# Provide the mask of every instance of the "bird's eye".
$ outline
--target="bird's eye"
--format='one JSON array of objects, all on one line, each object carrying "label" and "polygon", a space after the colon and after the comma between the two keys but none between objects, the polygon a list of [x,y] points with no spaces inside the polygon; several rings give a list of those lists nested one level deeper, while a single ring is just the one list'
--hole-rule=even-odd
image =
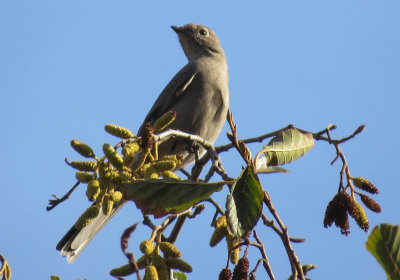
[{"label": "bird's eye", "polygon": [[203,29],[202,28],[199,32],[200,34],[204,36],[208,35],[208,34],[207,30]]}]

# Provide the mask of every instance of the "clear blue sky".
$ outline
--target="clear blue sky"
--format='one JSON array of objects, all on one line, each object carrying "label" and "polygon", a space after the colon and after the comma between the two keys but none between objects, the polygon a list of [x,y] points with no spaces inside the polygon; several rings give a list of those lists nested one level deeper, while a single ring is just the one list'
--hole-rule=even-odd
[{"label": "clear blue sky", "polygon": [[[371,228],[382,222],[399,224],[399,149],[398,114],[400,82],[400,1],[258,1],[235,3],[231,1],[161,1],[154,3],[145,1],[0,1],[0,125],[1,137],[0,170],[1,186],[0,251],[10,262],[15,279],[45,279],[54,274],[64,279],[109,279],[109,270],[127,262],[119,247],[119,237],[125,228],[141,219],[139,212],[133,204],[123,209],[100,233],[73,264],[68,264],[55,249],[56,244],[87,206],[83,186],[66,202],[48,213],[45,209],[51,194],[61,195],[74,184],[74,171],[64,163],[64,158],[79,159],[69,146],[69,140],[76,138],[88,143],[99,153],[104,142],[116,143],[117,139],[106,134],[102,127],[108,123],[116,123],[136,131],[159,93],[171,78],[186,62],[176,35],[168,26],[192,22],[205,24],[215,30],[227,55],[230,77],[231,105],[240,135],[244,138],[275,130],[292,123],[301,128],[313,131],[322,130],[327,124],[334,123],[339,127],[332,135],[339,138],[349,134],[361,123],[366,123],[365,132],[343,146],[353,175],[366,177],[382,190],[377,199],[384,211],[380,214],[368,212]],[[337,190],[340,164],[330,165],[335,149],[324,143],[318,143],[306,157],[288,166],[292,172],[286,175],[262,175],[262,180],[292,236],[307,238],[306,243],[294,246],[302,263],[313,263],[319,266],[309,276],[313,279],[385,279],[385,274],[365,248],[366,234],[351,221],[351,236],[343,237],[337,228],[324,229],[322,223],[326,205]],[[207,245],[212,231],[209,224],[213,211],[209,206],[200,218],[188,222],[177,243],[185,259],[195,267],[189,279],[215,279],[226,262],[226,250],[224,244],[212,249]],[[271,230],[260,227],[259,231],[277,279],[287,279],[291,271],[283,247]],[[222,154],[222,159],[231,177],[239,174],[242,162],[237,155]],[[138,252],[138,243],[151,233],[141,225],[132,240],[130,250]],[[226,193],[225,189],[215,197],[223,204]],[[217,143],[226,143],[226,126]],[[261,145],[251,145],[254,155]],[[254,253],[251,258],[252,266],[259,255]],[[264,272],[259,274],[259,279],[267,279]]]}]

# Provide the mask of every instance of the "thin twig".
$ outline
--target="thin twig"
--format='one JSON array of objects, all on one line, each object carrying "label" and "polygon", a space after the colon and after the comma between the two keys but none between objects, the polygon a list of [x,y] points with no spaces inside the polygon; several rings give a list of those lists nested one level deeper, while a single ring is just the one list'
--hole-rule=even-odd
[{"label": "thin twig", "polygon": [[233,145],[237,150],[244,160],[248,166],[254,167],[253,164],[251,153],[250,151],[244,142],[238,140],[237,133],[236,125],[233,119],[233,115],[228,109],[227,120],[233,134],[227,133],[228,140],[229,139]]},{"label": "thin twig", "polygon": [[[283,128],[270,133],[265,134],[260,136],[239,140],[236,142],[242,142],[246,144],[258,142],[261,142],[266,139],[275,136],[280,132],[289,128],[293,128],[293,125],[289,124],[289,125]],[[193,167],[199,175],[201,171],[206,163],[210,160],[211,156],[207,153],[201,158],[200,158],[198,162],[197,161],[194,167]],[[217,154],[227,151],[236,146],[232,143],[228,143],[230,144],[227,144],[215,147],[215,150]],[[193,169],[192,170],[192,175],[193,173]],[[223,176],[222,174],[219,175]]]},{"label": "thin twig", "polygon": [[[190,213],[192,209],[192,207],[182,212],[181,213],[168,215],[165,219],[161,224],[157,226],[153,224],[150,218],[146,215],[143,216],[144,219],[142,223],[148,226],[154,231],[159,231],[161,234],[161,240],[163,241],[167,241],[171,243],[175,242],[180,232],[187,217]],[[165,229],[177,218],[178,218],[173,228],[169,237],[167,238],[161,233],[165,231]]]},{"label": "thin twig", "polygon": [[[258,247],[263,258],[262,261],[263,261],[263,265],[268,275],[271,280],[274,280],[275,278],[273,273],[269,262],[267,256],[263,243],[260,240],[256,232],[256,230],[253,230],[253,235],[256,240],[258,245],[257,247]],[[255,267],[255,269],[254,272],[256,269]]]},{"label": "thin twig", "polygon": [[0,272],[0,276],[3,276],[2,279],[11,279],[11,269],[7,261],[4,256],[0,254],[0,261],[1,265]]},{"label": "thin twig", "polygon": [[[283,128],[277,130],[273,132],[268,133],[260,136],[239,140],[247,144],[252,143],[261,142],[266,139],[269,138],[276,136],[278,133],[289,128],[291,128],[294,126],[290,124],[289,125]],[[235,146],[231,143],[228,144],[219,146],[218,146],[215,148],[218,154],[222,152],[228,151],[230,149],[234,147]]]},{"label": "thin twig", "polygon": [[[150,228],[150,229],[154,231],[157,227],[151,220],[148,215],[144,215],[143,218],[143,219],[142,223]],[[163,241],[165,241],[168,239],[162,234],[161,238],[162,238]]]},{"label": "thin twig", "polygon": [[165,131],[158,134],[154,134],[154,140],[158,142],[160,144],[164,142],[173,137],[176,138],[185,139],[191,141],[196,142],[202,145],[206,149],[213,146],[212,143],[201,137],[200,136],[187,133],[177,130],[169,129]]},{"label": "thin twig", "polygon": [[[275,231],[279,236],[282,236],[283,234],[281,230],[275,226],[275,224],[273,220],[269,220],[263,212],[261,216],[261,217],[263,221],[264,225],[268,226],[269,227]],[[305,242],[305,239],[303,238],[297,238],[289,237],[290,241],[296,243],[300,243]]]},{"label": "thin twig", "polygon": [[191,174],[183,168],[179,169],[179,171],[180,171],[189,179],[191,176]]},{"label": "thin twig", "polygon": [[49,199],[49,204],[46,208],[47,211],[49,211],[51,210],[59,204],[63,202],[64,201],[69,198],[69,197],[72,193],[78,186],[80,183],[78,180],[74,185],[63,197],[59,198],[55,195],[53,193],[53,197],[56,199]]},{"label": "thin twig", "polygon": [[[350,135],[340,139],[333,140],[328,137],[322,136],[322,135],[317,133],[313,133],[313,135],[314,139],[319,140],[326,141],[330,143],[333,141],[338,144],[344,143],[345,142],[353,138],[364,130],[365,126],[366,125],[362,124]],[[300,129],[298,129],[301,131],[304,131]],[[328,131],[330,130],[326,130],[324,131]]]},{"label": "thin twig", "polygon": [[[340,158],[342,162],[342,167],[340,173],[340,177],[338,191],[339,193],[343,188],[343,190],[347,188],[348,187],[350,187],[352,196],[354,199],[354,186],[352,185],[350,172],[346,158],[340,147],[339,143],[344,143],[340,141],[346,140],[344,141],[346,141],[352,138],[359,133],[365,128],[365,125],[360,125],[351,135],[346,137],[339,140],[332,140],[328,129],[326,132],[327,132],[327,137],[330,144],[334,145],[336,151],[336,155],[334,159],[330,162],[332,166],[338,158]],[[344,185],[344,178],[346,175],[346,185]]]},{"label": "thin twig", "polygon": [[180,170],[191,179],[196,181],[200,175],[201,172],[207,162],[212,158],[213,164],[207,176],[205,181],[209,180],[215,171],[225,179],[226,178],[231,179],[227,175],[226,171],[223,167],[219,157],[212,143],[197,135],[194,135],[187,133],[182,132],[178,130],[171,130],[171,129],[155,135],[154,136],[155,141],[161,143],[173,137],[178,138],[186,139],[197,143],[203,146],[203,148],[207,150],[207,154],[206,154],[199,159],[198,154],[196,157],[195,165],[193,166],[191,174],[190,174],[184,170]]},{"label": "thin twig", "polygon": [[[298,274],[301,280],[305,280],[303,272],[299,261],[291,246],[289,237],[288,232],[286,227],[281,220],[278,215],[267,192],[264,190],[264,202],[274,217],[278,224],[282,233],[280,236],[283,243],[287,252],[292,269],[292,273],[295,280],[296,279]],[[251,157],[251,153],[248,149],[245,143],[237,140],[237,133],[236,126],[233,120],[233,116],[230,111],[228,113],[227,119],[232,132],[232,134],[228,133],[227,135],[232,144],[238,151],[247,164],[250,168],[254,168],[254,164]],[[270,272],[269,274],[270,266],[264,265],[271,278]],[[266,258],[266,253],[262,256]]]},{"label": "thin twig", "polygon": [[278,214],[272,203],[271,199],[269,195],[265,190],[264,192],[264,196],[263,200],[272,215],[277,222],[282,232],[282,235],[280,235],[282,241],[284,245],[286,250],[292,267],[292,271],[293,279],[296,279],[305,280],[305,278],[300,262],[295,253],[291,245],[289,236],[287,228],[283,223]]},{"label": "thin twig", "polygon": [[214,205],[217,211],[222,215],[226,214],[225,213],[225,212],[219,204],[214,200],[210,197],[205,201],[207,201]]},{"label": "thin twig", "polygon": [[255,278],[255,273],[256,273],[259,266],[263,261],[264,263],[264,258],[263,260],[262,258],[258,260],[256,265],[252,271],[250,272],[249,277],[251,279],[253,278],[251,278],[252,276],[255,280],[254,276]]},{"label": "thin twig", "polygon": [[178,236],[187,218],[188,213],[179,217],[178,218],[171,232],[169,238],[168,236],[167,241],[171,243],[175,243]]},{"label": "thin twig", "polygon": [[223,167],[222,163],[218,154],[216,152],[214,155],[215,150],[216,149],[208,151],[210,155],[214,154],[212,162],[212,166],[210,167],[209,171],[206,175],[204,181],[207,182],[209,181],[215,172],[219,174],[222,178],[223,180],[228,181],[233,181],[234,179],[228,176],[226,171]]}]

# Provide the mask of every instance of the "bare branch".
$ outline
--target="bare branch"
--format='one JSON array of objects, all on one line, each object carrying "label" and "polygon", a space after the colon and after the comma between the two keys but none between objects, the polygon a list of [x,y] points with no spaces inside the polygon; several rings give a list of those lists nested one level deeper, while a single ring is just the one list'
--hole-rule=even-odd
[{"label": "bare branch", "polygon": [[[253,235],[257,242],[258,245],[260,245],[256,247],[258,247],[263,258],[262,260],[263,264],[264,267],[267,272],[268,275],[271,280],[274,280],[275,278],[268,260],[263,243],[260,240],[256,232],[256,230],[253,230]],[[256,271],[257,267],[256,265],[256,268],[251,272],[253,273]]]},{"label": "bare branch", "polygon": [[291,245],[289,236],[287,228],[283,223],[278,214],[272,203],[271,199],[269,195],[265,190],[264,193],[264,199],[263,199],[265,204],[268,208],[270,212],[271,213],[278,224],[282,233],[280,236],[284,246],[286,250],[292,267],[292,271],[293,279],[297,279],[305,280],[305,278],[300,262],[295,253]]},{"label": "bare branch", "polygon": [[219,204],[214,200],[211,197],[206,200],[207,201],[214,205],[217,211],[222,215],[226,214],[225,213],[225,212]]},{"label": "bare branch", "polygon": [[[274,137],[275,136],[279,133],[289,128],[293,128],[294,126],[290,124],[289,125],[285,127],[280,129],[273,132],[268,133],[263,135],[251,138],[250,138],[239,140],[247,144],[252,143],[261,142],[268,138]],[[219,153],[224,152],[229,150],[235,146],[231,143],[228,144],[220,146],[218,146],[215,148],[218,154]]]},{"label": "bare branch", "polygon": [[[222,178],[227,181],[232,180],[227,174],[221,163],[220,158],[217,153],[214,146],[210,142],[199,136],[186,133],[176,130],[168,130],[157,135],[154,135],[154,139],[160,143],[164,142],[172,137],[175,137],[189,140],[200,144],[207,150],[207,154],[200,158],[196,157],[196,161],[194,166],[193,166],[191,174],[189,178],[193,180],[197,180],[205,164],[211,159],[212,161],[212,166],[209,171],[205,178],[205,182],[209,181],[215,172],[221,175]],[[189,175],[187,172],[183,171],[185,175]]]},{"label": "bare branch", "polygon": [[[223,180],[228,181],[233,181],[234,179],[228,176],[226,170],[223,168],[222,163],[219,156],[215,152],[215,155],[211,158],[213,158],[212,165],[205,177],[204,181],[207,182],[210,180],[214,173],[215,172],[219,174],[222,178]],[[209,151],[209,154],[212,154],[216,151],[214,149],[213,151]]]},{"label": "bare branch", "polygon": [[181,231],[182,228],[186,220],[187,216],[187,214],[186,214],[179,217],[178,218],[171,232],[169,237],[165,240],[171,243],[175,243],[178,236]]},{"label": "bare branch", "polygon": [[[273,220],[269,220],[263,212],[261,216],[261,217],[263,221],[264,225],[268,226],[269,227],[275,231],[281,238],[283,234],[283,233],[280,229],[276,227],[274,222]],[[303,238],[297,238],[289,237],[290,241],[296,243],[300,243],[305,242],[305,239]]]},{"label": "bare branch", "polygon": [[154,140],[158,142],[158,144],[160,144],[168,140],[173,137],[190,140],[191,141],[196,142],[202,145],[206,149],[213,146],[212,143],[197,135],[195,135],[183,132],[178,130],[169,129],[165,131],[158,134],[154,134]]},{"label": "bare branch", "polygon": [[72,193],[78,186],[80,183],[78,180],[74,185],[63,197],[59,198],[55,195],[53,193],[53,197],[56,199],[49,199],[49,204],[46,208],[47,211],[49,211],[56,207],[56,206],[64,201],[69,198],[69,197]]},{"label": "bare branch", "polygon": [[[147,226],[152,230],[156,230],[157,226],[152,222],[148,215],[144,215],[143,218],[143,219],[142,223]],[[167,239],[162,233],[161,239],[164,241],[168,240]]]}]

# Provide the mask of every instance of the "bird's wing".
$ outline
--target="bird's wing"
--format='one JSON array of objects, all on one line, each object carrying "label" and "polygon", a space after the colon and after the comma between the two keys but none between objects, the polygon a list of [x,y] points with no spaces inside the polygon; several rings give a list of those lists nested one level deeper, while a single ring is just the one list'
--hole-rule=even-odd
[{"label": "bird's wing", "polygon": [[165,113],[169,111],[173,104],[176,104],[177,99],[178,99],[184,94],[186,89],[191,83],[196,75],[197,75],[196,66],[191,63],[189,63],[177,73],[167,85],[161,93],[145,118],[141,127],[140,127],[138,135],[142,133],[143,125],[147,122],[153,123],[160,117]]}]

